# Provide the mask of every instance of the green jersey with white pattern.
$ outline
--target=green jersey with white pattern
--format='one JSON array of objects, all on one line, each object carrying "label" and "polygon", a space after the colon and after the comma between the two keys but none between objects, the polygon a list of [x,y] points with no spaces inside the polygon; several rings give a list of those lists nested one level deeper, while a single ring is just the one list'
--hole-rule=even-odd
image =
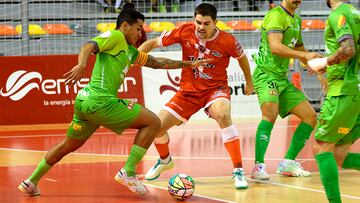
[{"label": "green jersey with white pattern", "polygon": [[301,33],[301,19],[298,14],[292,15],[281,6],[278,6],[267,13],[264,18],[262,23],[261,30],[261,40],[259,49],[259,53],[253,55],[256,65],[265,72],[274,76],[284,77],[287,75],[289,63],[289,58],[282,57],[271,53],[268,38],[268,34],[273,32],[282,33],[282,41],[281,43],[290,48],[294,48],[296,46],[301,46],[303,43]]},{"label": "green jersey with white pattern", "polygon": [[345,62],[327,67],[328,89],[327,95],[331,96],[348,95],[352,95],[359,94],[359,68],[360,46],[360,18],[359,11],[354,8],[351,4],[343,3],[330,13],[327,21],[324,36],[325,34],[326,51],[328,55],[334,54],[340,47],[340,42],[346,39],[351,38],[354,40],[356,52],[354,56],[349,60]]},{"label": "green jersey with white pattern", "polygon": [[97,52],[96,60],[89,85],[88,83],[87,93],[83,92],[78,95],[78,98],[82,96],[87,97],[89,93],[92,97],[98,97],[117,96],[118,90],[123,81],[128,70],[130,66],[135,60],[139,52],[134,46],[128,45],[122,32],[116,30],[112,30],[103,33],[90,41],[96,44]]}]

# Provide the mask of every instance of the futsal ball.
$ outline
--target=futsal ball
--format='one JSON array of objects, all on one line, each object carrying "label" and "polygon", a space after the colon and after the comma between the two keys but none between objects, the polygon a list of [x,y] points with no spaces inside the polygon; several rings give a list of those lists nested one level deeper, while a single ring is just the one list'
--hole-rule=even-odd
[{"label": "futsal ball", "polygon": [[189,176],[185,174],[179,173],[181,174],[177,174],[170,178],[168,185],[168,191],[171,196],[176,200],[180,201],[185,200],[189,198],[193,195],[195,188],[195,184],[192,178]]}]

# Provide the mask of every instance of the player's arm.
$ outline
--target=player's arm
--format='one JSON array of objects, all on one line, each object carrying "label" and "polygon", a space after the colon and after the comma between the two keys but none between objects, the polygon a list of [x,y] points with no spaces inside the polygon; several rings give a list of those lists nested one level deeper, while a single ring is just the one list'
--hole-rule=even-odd
[{"label": "player's arm", "polygon": [[246,54],[244,54],[238,58],[237,59],[238,62],[244,74],[246,82],[245,93],[247,95],[249,95],[253,93],[254,91],[254,87],[252,79],[252,75],[251,74],[249,62],[247,57]]},{"label": "player's arm", "polygon": [[201,65],[203,65],[212,61],[212,59],[208,59],[193,61],[182,61],[159,57],[154,57],[150,55],[146,54],[148,53],[139,52],[139,53],[135,61],[135,63],[141,65],[141,66],[145,66],[156,69],[176,69],[188,67],[197,67]]},{"label": "player's arm", "polygon": [[311,52],[307,52],[300,50],[293,49],[288,47],[283,44],[282,43],[283,34],[279,32],[270,32],[268,35],[268,39],[270,48],[272,53],[285,58],[296,58],[300,60],[304,63],[313,58],[322,57],[317,53]]},{"label": "player's arm", "polygon": [[314,71],[318,73],[319,72],[324,72],[326,67],[326,66],[331,65],[342,63],[342,62],[347,61],[352,58],[355,54],[356,50],[355,49],[355,45],[353,39],[349,37],[344,39],[340,42],[340,46],[336,51],[335,53],[327,57],[321,58],[316,58],[309,61],[309,67]]},{"label": "player's arm", "polygon": [[71,70],[64,74],[65,78],[66,76],[65,83],[67,85],[72,86],[80,79],[81,79],[84,73],[88,59],[91,53],[96,52],[97,52],[98,48],[96,47],[96,43],[93,43],[89,42],[82,46],[80,52],[78,56],[78,64],[71,69]]},{"label": "player's arm", "polygon": [[328,65],[332,65],[341,63],[350,59],[354,56],[356,51],[355,49],[355,45],[353,40],[354,39],[349,37],[345,39],[340,42],[340,46],[333,55],[329,56],[328,55],[327,63]]},{"label": "player's arm", "polygon": [[142,45],[141,43],[141,46],[137,49],[142,52],[147,53],[154,49],[159,47],[159,42],[160,38],[158,37],[155,38],[150,40],[145,41]]}]

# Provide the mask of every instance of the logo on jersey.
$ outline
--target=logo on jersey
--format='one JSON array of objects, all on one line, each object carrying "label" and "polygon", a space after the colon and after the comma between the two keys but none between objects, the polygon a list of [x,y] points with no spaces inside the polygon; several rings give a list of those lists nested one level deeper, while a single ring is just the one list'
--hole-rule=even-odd
[{"label": "logo on jersey", "polygon": [[[33,81],[37,79],[40,83],[42,81],[42,77],[40,73],[36,72],[31,72],[27,73],[23,70],[19,70],[11,74],[7,80],[5,89],[1,88],[0,92],[1,96],[5,97],[9,97],[12,101],[17,101],[21,99],[29,92],[33,89],[40,89],[39,84]],[[29,82],[32,81],[34,82]]]},{"label": "logo on jersey", "polygon": [[338,28],[339,28],[343,27],[346,23],[346,17],[344,15],[340,15],[338,19]]},{"label": "logo on jersey", "polygon": [[218,53],[220,52],[214,51],[212,53],[213,56],[218,57],[222,57],[222,54]]},{"label": "logo on jersey", "polygon": [[347,135],[350,131],[350,129],[349,128],[339,127],[338,129],[338,133],[341,134]]},{"label": "logo on jersey", "polygon": [[[173,80],[170,75],[168,70],[167,73],[167,75],[168,79],[173,86],[167,85],[161,85],[159,89],[161,95],[166,91],[170,91],[177,92],[177,88],[180,87],[180,82],[179,84],[180,78],[181,77],[176,76]],[[176,87],[173,87],[174,86]]]}]

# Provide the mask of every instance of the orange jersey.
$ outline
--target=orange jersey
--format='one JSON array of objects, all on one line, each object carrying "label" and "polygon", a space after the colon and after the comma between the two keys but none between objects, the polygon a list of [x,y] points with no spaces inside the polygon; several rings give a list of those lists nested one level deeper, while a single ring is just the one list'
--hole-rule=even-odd
[{"label": "orange jersey", "polygon": [[160,47],[168,46],[177,43],[181,44],[182,50],[182,60],[196,60],[209,58],[213,58],[212,62],[203,66],[200,66],[195,69],[187,68],[182,69],[180,85],[180,91],[189,92],[199,92],[224,85],[228,85],[227,78],[227,72],[226,70],[229,64],[230,57],[238,58],[242,56],[244,52],[241,46],[233,36],[216,28],[216,33],[212,38],[201,41],[196,32],[195,25],[192,23],[188,23],[175,28],[174,30],[163,32],[160,37]]}]

